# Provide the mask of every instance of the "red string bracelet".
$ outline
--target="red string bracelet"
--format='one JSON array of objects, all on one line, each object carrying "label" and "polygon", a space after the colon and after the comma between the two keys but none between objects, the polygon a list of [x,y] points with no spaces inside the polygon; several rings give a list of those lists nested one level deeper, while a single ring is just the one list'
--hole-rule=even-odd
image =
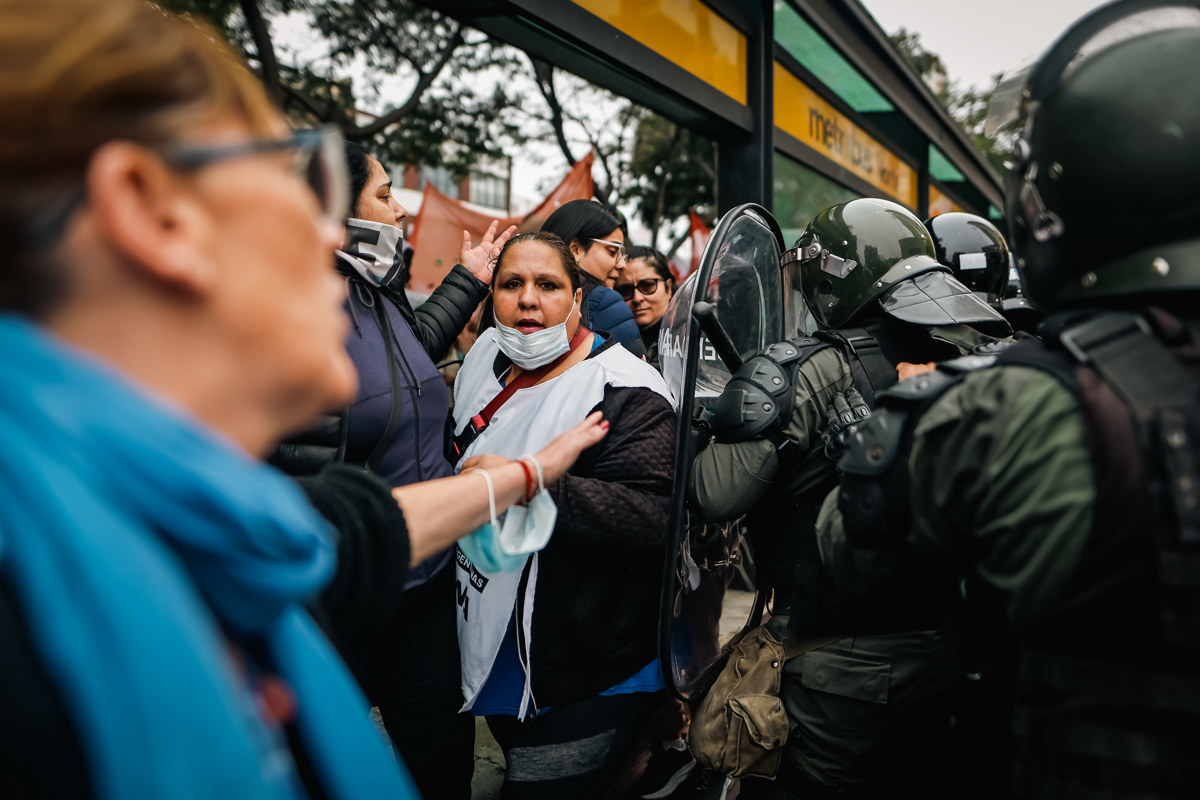
[{"label": "red string bracelet", "polygon": [[532,499],[533,495],[534,483],[533,474],[531,469],[523,458],[517,461],[523,469],[525,476],[525,489],[524,498],[520,504],[526,504]]}]

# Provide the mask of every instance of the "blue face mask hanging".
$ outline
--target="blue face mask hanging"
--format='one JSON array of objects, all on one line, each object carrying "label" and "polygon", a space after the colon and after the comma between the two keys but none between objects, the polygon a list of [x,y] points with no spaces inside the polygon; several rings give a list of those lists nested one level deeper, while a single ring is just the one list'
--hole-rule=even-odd
[{"label": "blue face mask hanging", "polygon": [[458,541],[458,548],[476,567],[485,572],[521,570],[530,555],[545,546],[554,530],[557,517],[557,508],[552,499],[544,491],[544,481],[541,465],[534,459],[537,468],[539,491],[526,505],[514,505],[507,510],[503,524],[498,523],[495,509],[494,486],[491,476],[484,470],[479,470],[488,485],[491,520]]}]

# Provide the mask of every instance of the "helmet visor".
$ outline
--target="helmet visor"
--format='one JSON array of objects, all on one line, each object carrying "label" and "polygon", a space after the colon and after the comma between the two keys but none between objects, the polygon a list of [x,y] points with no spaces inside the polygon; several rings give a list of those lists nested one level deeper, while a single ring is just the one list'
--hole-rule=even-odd
[{"label": "helmet visor", "polygon": [[900,320],[925,327],[967,324],[999,323],[1007,327],[1004,317],[948,272],[938,270],[923,273],[898,283],[880,298],[880,305],[886,314]]}]

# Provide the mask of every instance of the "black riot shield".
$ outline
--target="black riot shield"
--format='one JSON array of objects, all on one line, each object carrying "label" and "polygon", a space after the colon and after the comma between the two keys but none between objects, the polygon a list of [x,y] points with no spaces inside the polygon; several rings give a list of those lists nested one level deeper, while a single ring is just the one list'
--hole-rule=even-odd
[{"label": "black riot shield", "polygon": [[718,223],[706,247],[698,269],[687,278],[673,296],[660,326],[659,351],[662,370],[678,404],[678,444],[660,622],[660,654],[666,686],[684,701],[706,686],[717,673],[730,638],[761,620],[763,603],[755,588],[752,556],[741,520],[718,524],[705,523],[687,503],[687,489],[693,460],[704,435],[705,414],[741,362],[786,337],[781,276],[782,235],[774,218],[762,207],[750,203],[730,210]]}]

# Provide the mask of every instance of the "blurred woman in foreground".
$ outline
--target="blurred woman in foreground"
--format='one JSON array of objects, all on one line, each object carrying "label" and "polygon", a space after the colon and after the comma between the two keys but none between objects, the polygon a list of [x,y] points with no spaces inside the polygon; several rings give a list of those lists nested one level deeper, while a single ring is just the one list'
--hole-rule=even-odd
[{"label": "blurred woman in foreground", "polygon": [[[341,238],[346,194],[337,134],[290,132],[254,77],[212,33],[138,0],[0,0],[0,238],[7,250],[0,272],[0,441],[0,742],[0,774],[7,797],[195,798],[414,797],[411,784],[370,722],[364,697],[304,607],[339,566],[331,531],[292,481],[259,460],[279,438],[350,398],[357,380],[344,348],[343,288],[329,265]],[[489,517],[489,490],[500,507],[522,496],[523,467],[505,462],[491,469],[490,490],[477,475],[445,479],[392,493],[409,531],[411,561],[419,561]],[[547,472],[561,471],[604,432],[593,419],[539,453]]]}]

